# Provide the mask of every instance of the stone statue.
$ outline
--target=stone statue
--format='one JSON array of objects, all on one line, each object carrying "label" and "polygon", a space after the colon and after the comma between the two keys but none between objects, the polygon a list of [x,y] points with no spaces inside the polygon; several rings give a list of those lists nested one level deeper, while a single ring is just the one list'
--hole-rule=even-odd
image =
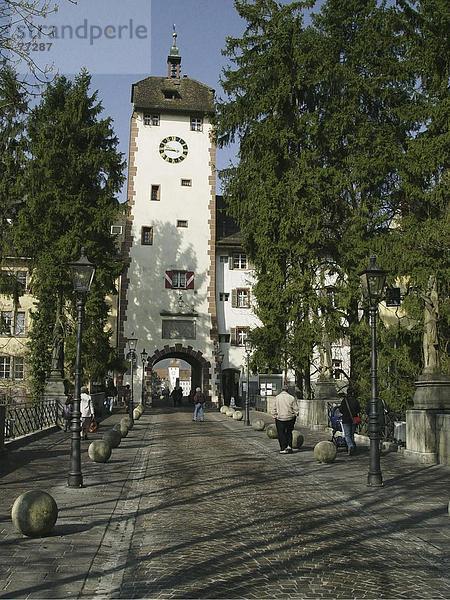
[{"label": "stone statue", "polygon": [[319,378],[322,380],[328,380],[332,378],[332,358],[331,345],[329,341],[328,335],[325,330],[323,330],[322,343],[319,348],[320,359],[319,370]]},{"label": "stone statue", "polygon": [[438,340],[437,325],[439,317],[438,302],[437,280],[435,275],[431,275],[428,281],[427,292],[424,298],[424,327],[423,338],[424,368],[423,373],[438,373],[440,370],[440,364],[438,346]]},{"label": "stone statue", "polygon": [[64,376],[64,332],[61,317],[61,309],[60,302],[58,299],[55,322],[53,330],[53,338],[52,336],[53,343],[51,365],[51,373]]}]

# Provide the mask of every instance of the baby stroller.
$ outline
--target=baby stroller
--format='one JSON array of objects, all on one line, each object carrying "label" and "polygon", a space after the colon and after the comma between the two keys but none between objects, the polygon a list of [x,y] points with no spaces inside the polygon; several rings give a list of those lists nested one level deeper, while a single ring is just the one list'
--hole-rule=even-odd
[{"label": "baby stroller", "polygon": [[[343,449],[347,449],[347,444],[345,439],[344,434],[342,423],[342,415],[337,405],[328,404],[328,414],[329,426],[332,430],[332,436],[331,440],[335,445],[338,451],[341,447]],[[336,434],[340,433],[340,435]]]}]

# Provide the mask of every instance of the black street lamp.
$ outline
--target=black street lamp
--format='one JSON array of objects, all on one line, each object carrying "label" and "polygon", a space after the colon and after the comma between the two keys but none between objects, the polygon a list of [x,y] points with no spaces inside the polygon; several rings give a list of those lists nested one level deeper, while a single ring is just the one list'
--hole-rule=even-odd
[{"label": "black street lamp", "polygon": [[144,348],[140,354],[141,355],[142,367],[142,380],[141,399],[141,403],[143,407],[145,403],[145,374],[146,366],[148,355]]},{"label": "black street lamp", "polygon": [[77,299],[76,303],[77,311],[77,335],[75,369],[74,394],[74,399],[71,423],[71,443],[70,470],[68,476],[68,487],[83,487],[83,479],[81,469],[81,421],[80,404],[82,369],[81,353],[82,351],[82,335],[84,311],[86,296],[90,289],[95,272],[95,267],[87,258],[84,253],[84,248],[82,248],[80,257],[77,262],[69,263],[72,273],[73,284]]},{"label": "black street lamp", "polygon": [[249,412],[250,410],[250,400],[249,395],[250,397],[249,391],[250,393],[249,380],[250,379],[249,372],[250,365],[251,345],[249,339],[245,339],[245,352],[246,356],[247,376],[246,392],[245,407],[245,419],[244,424],[250,427],[250,416]]},{"label": "black street lamp", "polygon": [[[131,377],[131,395],[129,400],[128,411],[131,422],[134,423],[133,415],[134,405],[134,369],[136,361],[136,350],[138,339],[134,337],[131,337],[127,339],[128,350],[127,357],[130,363]],[[132,332],[131,336],[134,336],[134,332]]]},{"label": "black street lamp", "polygon": [[220,408],[222,404],[222,366],[224,355],[224,353],[220,350],[220,346],[218,341],[214,341],[214,355],[216,363],[216,366],[218,374],[218,403]]},{"label": "black street lamp", "polygon": [[380,442],[381,438],[380,425],[380,404],[378,396],[377,363],[377,338],[376,325],[378,309],[378,304],[382,300],[384,293],[386,277],[386,272],[379,268],[376,264],[376,257],[371,255],[369,267],[360,274],[364,297],[368,300],[371,332],[371,395],[369,413],[369,423],[370,457],[368,477],[368,486],[382,486],[383,484],[380,462]]}]

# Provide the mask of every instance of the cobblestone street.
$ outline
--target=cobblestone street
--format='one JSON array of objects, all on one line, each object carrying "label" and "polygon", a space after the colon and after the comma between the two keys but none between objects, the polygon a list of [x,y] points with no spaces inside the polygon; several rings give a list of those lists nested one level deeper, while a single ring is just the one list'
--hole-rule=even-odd
[{"label": "cobblestone street", "polygon": [[[12,452],[2,462],[0,598],[26,598],[99,597],[106,598],[450,598],[448,555],[450,540],[448,513],[450,469],[442,466],[430,467],[413,465],[394,452],[381,459],[385,485],[380,489],[367,488],[368,449],[362,449],[353,457],[339,453],[335,463],[323,466],[314,460],[312,450],[317,441],[328,438],[326,433],[304,431],[305,445],[293,455],[279,455],[278,442],[219,413],[208,412],[204,423],[192,423],[190,412],[158,409],[146,413],[106,464],[83,463],[85,488],[76,491],[65,486],[69,446],[66,434],[56,433]],[[14,532],[10,518],[11,504],[20,493],[33,488],[45,489],[54,496],[61,512],[53,535],[42,539],[28,539]],[[122,415],[113,415],[110,424]],[[97,437],[107,428],[105,422]]]}]

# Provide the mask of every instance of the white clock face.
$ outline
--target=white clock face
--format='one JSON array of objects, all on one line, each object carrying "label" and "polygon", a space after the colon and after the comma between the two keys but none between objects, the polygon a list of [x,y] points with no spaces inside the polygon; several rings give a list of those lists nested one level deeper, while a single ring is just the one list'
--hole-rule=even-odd
[{"label": "white clock face", "polygon": [[185,159],[188,153],[188,147],[185,141],[181,138],[177,136],[168,136],[162,140],[160,144],[159,149],[160,154],[163,159],[170,163],[176,163],[180,162]]}]

